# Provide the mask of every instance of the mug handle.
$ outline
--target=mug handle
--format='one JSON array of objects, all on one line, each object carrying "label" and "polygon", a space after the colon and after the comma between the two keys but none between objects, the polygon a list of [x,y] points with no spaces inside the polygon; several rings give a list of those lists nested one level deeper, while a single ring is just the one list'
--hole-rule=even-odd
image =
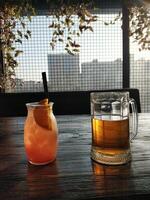
[{"label": "mug handle", "polygon": [[132,130],[130,134],[131,136],[130,140],[132,141],[136,136],[138,132],[138,118],[137,105],[135,100],[134,99],[130,99],[129,102],[130,106],[131,104],[132,116]]}]

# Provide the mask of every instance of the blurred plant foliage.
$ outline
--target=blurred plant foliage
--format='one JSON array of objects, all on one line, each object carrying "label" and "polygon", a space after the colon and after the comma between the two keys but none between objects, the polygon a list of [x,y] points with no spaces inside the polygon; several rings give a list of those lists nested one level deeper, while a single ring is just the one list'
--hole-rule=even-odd
[{"label": "blurred plant foliage", "polygon": [[79,52],[80,48],[80,44],[78,43],[77,42],[75,38],[80,37],[81,34],[87,30],[89,30],[93,32],[92,23],[93,22],[97,20],[97,16],[92,14],[89,10],[94,7],[93,1],[85,0],[83,1],[58,1],[57,7],[61,9],[58,9],[53,7],[50,12],[50,13],[53,17],[53,21],[52,22],[49,26],[49,28],[53,30],[53,35],[50,44],[53,50],[57,42],[61,42],[65,43],[65,50],[70,54],[75,54]]},{"label": "blurred plant foliage", "polygon": [[[3,55],[3,69],[0,74],[0,87],[3,88],[11,87],[15,86],[15,68],[19,65],[16,58],[23,52],[15,48],[15,43],[22,43],[23,38],[28,39],[31,35],[31,31],[26,29],[26,25],[27,17],[29,22],[31,21],[31,16],[36,14],[34,6],[40,3],[38,0],[21,0],[23,1],[15,0],[17,1],[9,0],[3,0],[0,9],[0,49]],[[50,45],[53,50],[57,42],[64,42],[66,51],[71,54],[79,53],[80,44],[76,43],[75,37],[79,37],[84,31],[88,30],[93,31],[91,24],[92,22],[96,21],[96,17],[91,14],[89,10],[93,7],[92,1],[88,0],[77,1],[75,0],[46,0],[41,2],[46,4],[49,13],[47,14],[53,16],[53,22],[48,27],[54,31],[51,39],[50,37]],[[16,29],[20,23],[22,30]],[[75,20],[74,16],[77,16],[78,22]],[[76,29],[73,28],[76,26]]]},{"label": "blurred plant foliage", "polygon": [[127,5],[129,9],[129,36],[131,36],[138,45],[139,47],[139,51],[144,50],[150,50],[150,1],[146,0],[146,1],[141,0],[137,1],[131,1],[127,2]]},{"label": "blurred plant foliage", "polygon": [[[50,38],[50,45],[53,50],[58,42],[62,42],[65,46],[65,50],[70,54],[74,54],[78,53],[80,49],[80,45],[77,41],[76,38],[80,37],[81,34],[88,30],[93,31],[92,24],[94,22],[97,20],[97,16],[90,12],[95,6],[95,2],[90,0],[47,0],[43,1],[35,0],[14,0],[0,0],[1,4],[0,11],[0,50],[2,53],[3,58],[2,69],[4,69],[0,71],[0,88],[14,87],[15,83],[15,68],[18,66],[17,57],[23,52],[16,48],[15,42],[22,44],[24,38],[29,39],[31,36],[31,31],[27,29],[27,23],[31,21],[31,16],[36,15],[35,5],[40,4],[44,2],[47,7],[48,11],[48,15],[53,16],[53,21],[49,24],[49,28],[53,31],[52,38]],[[127,6],[129,11],[130,26],[129,35],[133,37],[135,41],[139,44],[139,49],[150,50],[150,24],[149,9],[145,6],[143,6],[142,1],[130,0],[124,0]],[[105,25],[114,24],[117,20],[122,19],[120,12],[117,17],[109,22],[104,22]],[[22,26],[21,30],[17,28]]]},{"label": "blurred plant foliage", "polygon": [[[0,88],[6,88],[13,87],[15,84],[15,69],[18,65],[16,58],[23,52],[15,47],[15,43],[19,43],[22,44],[23,37],[24,38],[29,39],[27,38],[31,37],[31,31],[26,28],[26,23],[28,18],[28,21],[31,21],[31,15],[35,14],[34,9],[28,2],[23,1],[20,3],[16,4],[11,2],[4,1],[1,3],[0,12],[0,50],[2,54],[3,58],[3,63],[0,63],[2,67],[0,74]],[[22,29],[23,30],[18,30],[19,25],[21,25]]]},{"label": "blurred plant foliage", "polygon": [[[128,10],[129,18],[129,37],[132,37],[133,41],[134,42],[138,44],[139,50],[139,51],[146,50],[150,50],[150,0],[124,0],[124,4]],[[111,25],[115,24],[118,20],[122,20],[122,15],[120,12],[115,18],[108,22],[104,22],[105,25]]]}]

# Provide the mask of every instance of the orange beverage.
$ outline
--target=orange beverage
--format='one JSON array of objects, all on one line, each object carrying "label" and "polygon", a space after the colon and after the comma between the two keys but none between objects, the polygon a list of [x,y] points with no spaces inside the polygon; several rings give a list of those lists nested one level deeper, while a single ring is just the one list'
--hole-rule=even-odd
[{"label": "orange beverage", "polygon": [[41,165],[49,163],[55,160],[57,151],[57,137],[58,133],[57,124],[55,117],[52,110],[53,103],[51,101],[48,105],[48,99],[45,99],[39,102],[29,103],[25,105],[27,105],[28,113],[25,123],[24,128],[24,141],[25,149],[28,161],[32,164],[39,165]]},{"label": "orange beverage", "polygon": [[95,118],[93,118],[92,121],[92,135],[93,133],[92,140],[92,144],[95,149],[95,150],[100,151],[107,153],[114,154],[117,152],[121,152],[121,153],[129,149],[129,120],[128,118],[116,120],[103,120]]},{"label": "orange beverage", "polygon": [[102,163],[107,164],[110,158],[111,158],[112,163],[110,164],[118,164],[122,163],[122,164],[130,160],[131,158],[130,150],[129,135],[129,119],[127,118],[115,120],[104,120],[97,118],[92,118],[92,148],[91,157],[98,162]]}]

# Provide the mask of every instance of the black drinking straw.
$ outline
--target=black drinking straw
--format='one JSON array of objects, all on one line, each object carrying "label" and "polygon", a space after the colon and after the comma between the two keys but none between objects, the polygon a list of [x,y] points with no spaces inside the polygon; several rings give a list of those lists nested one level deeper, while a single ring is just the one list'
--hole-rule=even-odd
[{"label": "black drinking straw", "polygon": [[43,82],[44,92],[45,98],[48,98],[49,100],[49,95],[48,91],[47,82],[46,72],[42,72],[42,78]]}]

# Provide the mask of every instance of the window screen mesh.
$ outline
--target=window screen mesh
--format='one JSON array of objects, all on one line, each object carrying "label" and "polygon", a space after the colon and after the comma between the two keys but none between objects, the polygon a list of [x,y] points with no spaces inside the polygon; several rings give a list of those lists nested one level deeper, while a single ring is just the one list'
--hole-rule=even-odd
[{"label": "window screen mesh", "polygon": [[130,46],[130,83],[131,87],[133,87],[138,88],[140,93],[141,107],[142,112],[150,112],[150,92],[149,94],[150,88],[150,52],[148,51],[139,51],[139,47],[134,43],[133,43],[131,39]]},{"label": "window screen mesh", "polygon": [[52,20],[52,16],[47,18],[46,11],[42,11],[42,15],[34,16],[28,25],[28,29],[32,31],[32,37],[28,41],[24,39],[22,45],[17,47],[25,52],[18,57],[19,65],[16,71],[16,87],[10,91],[13,92],[36,92],[43,91],[41,74],[44,70],[47,74],[48,84],[49,91],[82,91],[102,89],[118,88],[122,88],[122,31],[121,26],[122,22],[118,21],[112,25],[105,25],[104,22],[109,22],[116,17],[121,10],[121,8],[110,8],[108,5],[107,8],[101,8],[97,14],[98,19],[93,25],[94,32],[88,31],[84,33],[79,40],[81,46],[80,53],[74,56],[70,55],[64,51],[64,44],[58,44],[53,52],[49,44],[52,33],[48,27]]}]

